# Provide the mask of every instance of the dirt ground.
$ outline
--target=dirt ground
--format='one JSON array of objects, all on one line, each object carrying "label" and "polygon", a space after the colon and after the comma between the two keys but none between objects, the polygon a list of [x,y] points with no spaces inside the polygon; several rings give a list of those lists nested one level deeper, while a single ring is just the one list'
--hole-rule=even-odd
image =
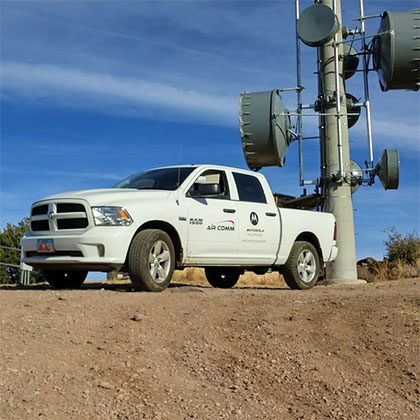
[{"label": "dirt ground", "polygon": [[292,291],[280,286],[239,287],[229,290],[220,290],[202,285],[175,284],[163,293],[140,293],[123,284],[86,284],[79,290],[55,291],[46,286],[35,286],[24,289],[12,286],[0,286],[0,418],[6,420],[58,419],[153,419],[157,420],[272,419],[420,419],[420,278],[411,280],[353,286],[319,286],[309,291]]}]

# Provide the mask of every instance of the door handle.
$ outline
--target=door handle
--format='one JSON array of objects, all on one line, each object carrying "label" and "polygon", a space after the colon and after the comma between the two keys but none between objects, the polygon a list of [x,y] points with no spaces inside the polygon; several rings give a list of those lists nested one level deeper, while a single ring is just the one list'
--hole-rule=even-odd
[{"label": "door handle", "polygon": [[224,209],[222,210],[226,213],[234,213],[237,211],[234,209]]},{"label": "door handle", "polygon": [[266,212],[266,216],[275,217],[277,214],[278,213],[274,213]]}]

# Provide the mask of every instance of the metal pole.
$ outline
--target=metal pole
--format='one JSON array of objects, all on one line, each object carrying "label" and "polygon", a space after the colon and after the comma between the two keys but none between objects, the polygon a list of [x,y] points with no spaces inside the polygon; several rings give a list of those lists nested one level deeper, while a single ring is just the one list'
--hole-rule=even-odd
[{"label": "metal pole", "polygon": [[297,96],[297,102],[298,106],[297,113],[297,125],[296,130],[298,135],[299,165],[299,176],[300,186],[304,186],[303,161],[303,155],[302,132],[302,118],[301,114],[302,110],[302,97],[301,92],[302,88],[301,75],[301,63],[300,44],[300,40],[297,29],[297,24],[300,15],[300,11],[299,0],[295,0],[295,18],[296,30],[296,55],[297,77],[297,85],[298,89],[296,90]]},{"label": "metal pole", "polygon": [[[337,59],[343,56],[342,34],[340,30],[335,37],[334,41],[318,48],[319,68],[321,72],[319,79],[320,99],[323,104],[322,108],[325,113],[322,120],[321,135],[325,157],[325,167],[326,178],[323,189],[325,196],[324,211],[333,213],[337,222],[337,243],[339,251],[336,261],[327,264],[326,279],[326,284],[351,284],[358,283],[357,276],[353,213],[350,179],[350,158],[347,119],[341,116],[347,113],[343,72],[343,61]],[[341,27],[341,0],[321,0],[320,3],[329,7],[335,12]]]},{"label": "metal pole", "polygon": [[[340,77],[339,54],[339,45],[338,32],[334,36],[334,62],[335,84],[335,101],[336,105],[337,129],[337,135],[338,169],[338,177],[340,178],[345,176],[343,165],[342,125],[341,102],[341,92],[344,91],[344,84],[342,83],[340,84]],[[333,9],[334,13],[337,13],[337,5],[335,0],[333,2]],[[344,112],[347,112],[345,108]]]},{"label": "metal pole", "polygon": [[365,36],[365,28],[364,5],[363,0],[359,0],[360,18],[362,41],[362,52],[364,53],[362,58],[363,64],[364,95],[365,99],[364,104],[366,112],[366,123],[368,139],[369,160],[368,164],[368,168],[373,168],[373,147],[372,140],[371,117],[369,92],[368,71],[367,58],[366,51],[367,53],[367,48]]},{"label": "metal pole", "polygon": [[327,166],[327,161],[326,157],[324,137],[325,119],[325,104],[323,100],[323,80],[321,75],[322,71],[320,53],[320,48],[317,48],[317,66],[318,88],[318,96],[320,109],[319,118],[319,133],[320,155],[320,164],[321,162],[320,170],[321,174],[320,179],[320,183],[321,195],[324,200],[324,202],[322,206],[322,210],[325,211],[325,199],[327,195],[327,182],[326,184],[327,174],[326,170]]}]

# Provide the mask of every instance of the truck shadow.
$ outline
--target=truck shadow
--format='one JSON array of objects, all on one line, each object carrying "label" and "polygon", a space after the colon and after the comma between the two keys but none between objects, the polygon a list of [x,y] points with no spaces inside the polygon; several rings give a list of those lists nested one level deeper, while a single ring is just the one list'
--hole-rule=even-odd
[{"label": "truck shadow", "polygon": [[[83,284],[80,288],[74,289],[55,289],[46,283],[28,285],[12,284],[8,284],[0,285],[0,291],[45,291],[49,290],[52,291],[75,290],[101,290],[119,292],[125,293],[129,292],[136,293],[150,293],[148,292],[136,291],[130,283],[111,283],[88,281]],[[226,291],[245,290],[291,290],[286,287],[247,286],[235,287],[231,289],[219,289],[211,287],[211,286],[187,283],[173,283],[169,285],[167,290],[171,292],[206,292],[226,290]]]}]

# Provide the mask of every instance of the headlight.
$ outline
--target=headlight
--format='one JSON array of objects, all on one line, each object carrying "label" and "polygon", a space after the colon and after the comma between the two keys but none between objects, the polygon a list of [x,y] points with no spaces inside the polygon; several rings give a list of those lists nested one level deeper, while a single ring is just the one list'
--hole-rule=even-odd
[{"label": "headlight", "polygon": [[105,207],[92,207],[92,211],[96,226],[127,226],[132,225],[133,221],[131,217],[125,209],[120,207],[103,206]]}]

